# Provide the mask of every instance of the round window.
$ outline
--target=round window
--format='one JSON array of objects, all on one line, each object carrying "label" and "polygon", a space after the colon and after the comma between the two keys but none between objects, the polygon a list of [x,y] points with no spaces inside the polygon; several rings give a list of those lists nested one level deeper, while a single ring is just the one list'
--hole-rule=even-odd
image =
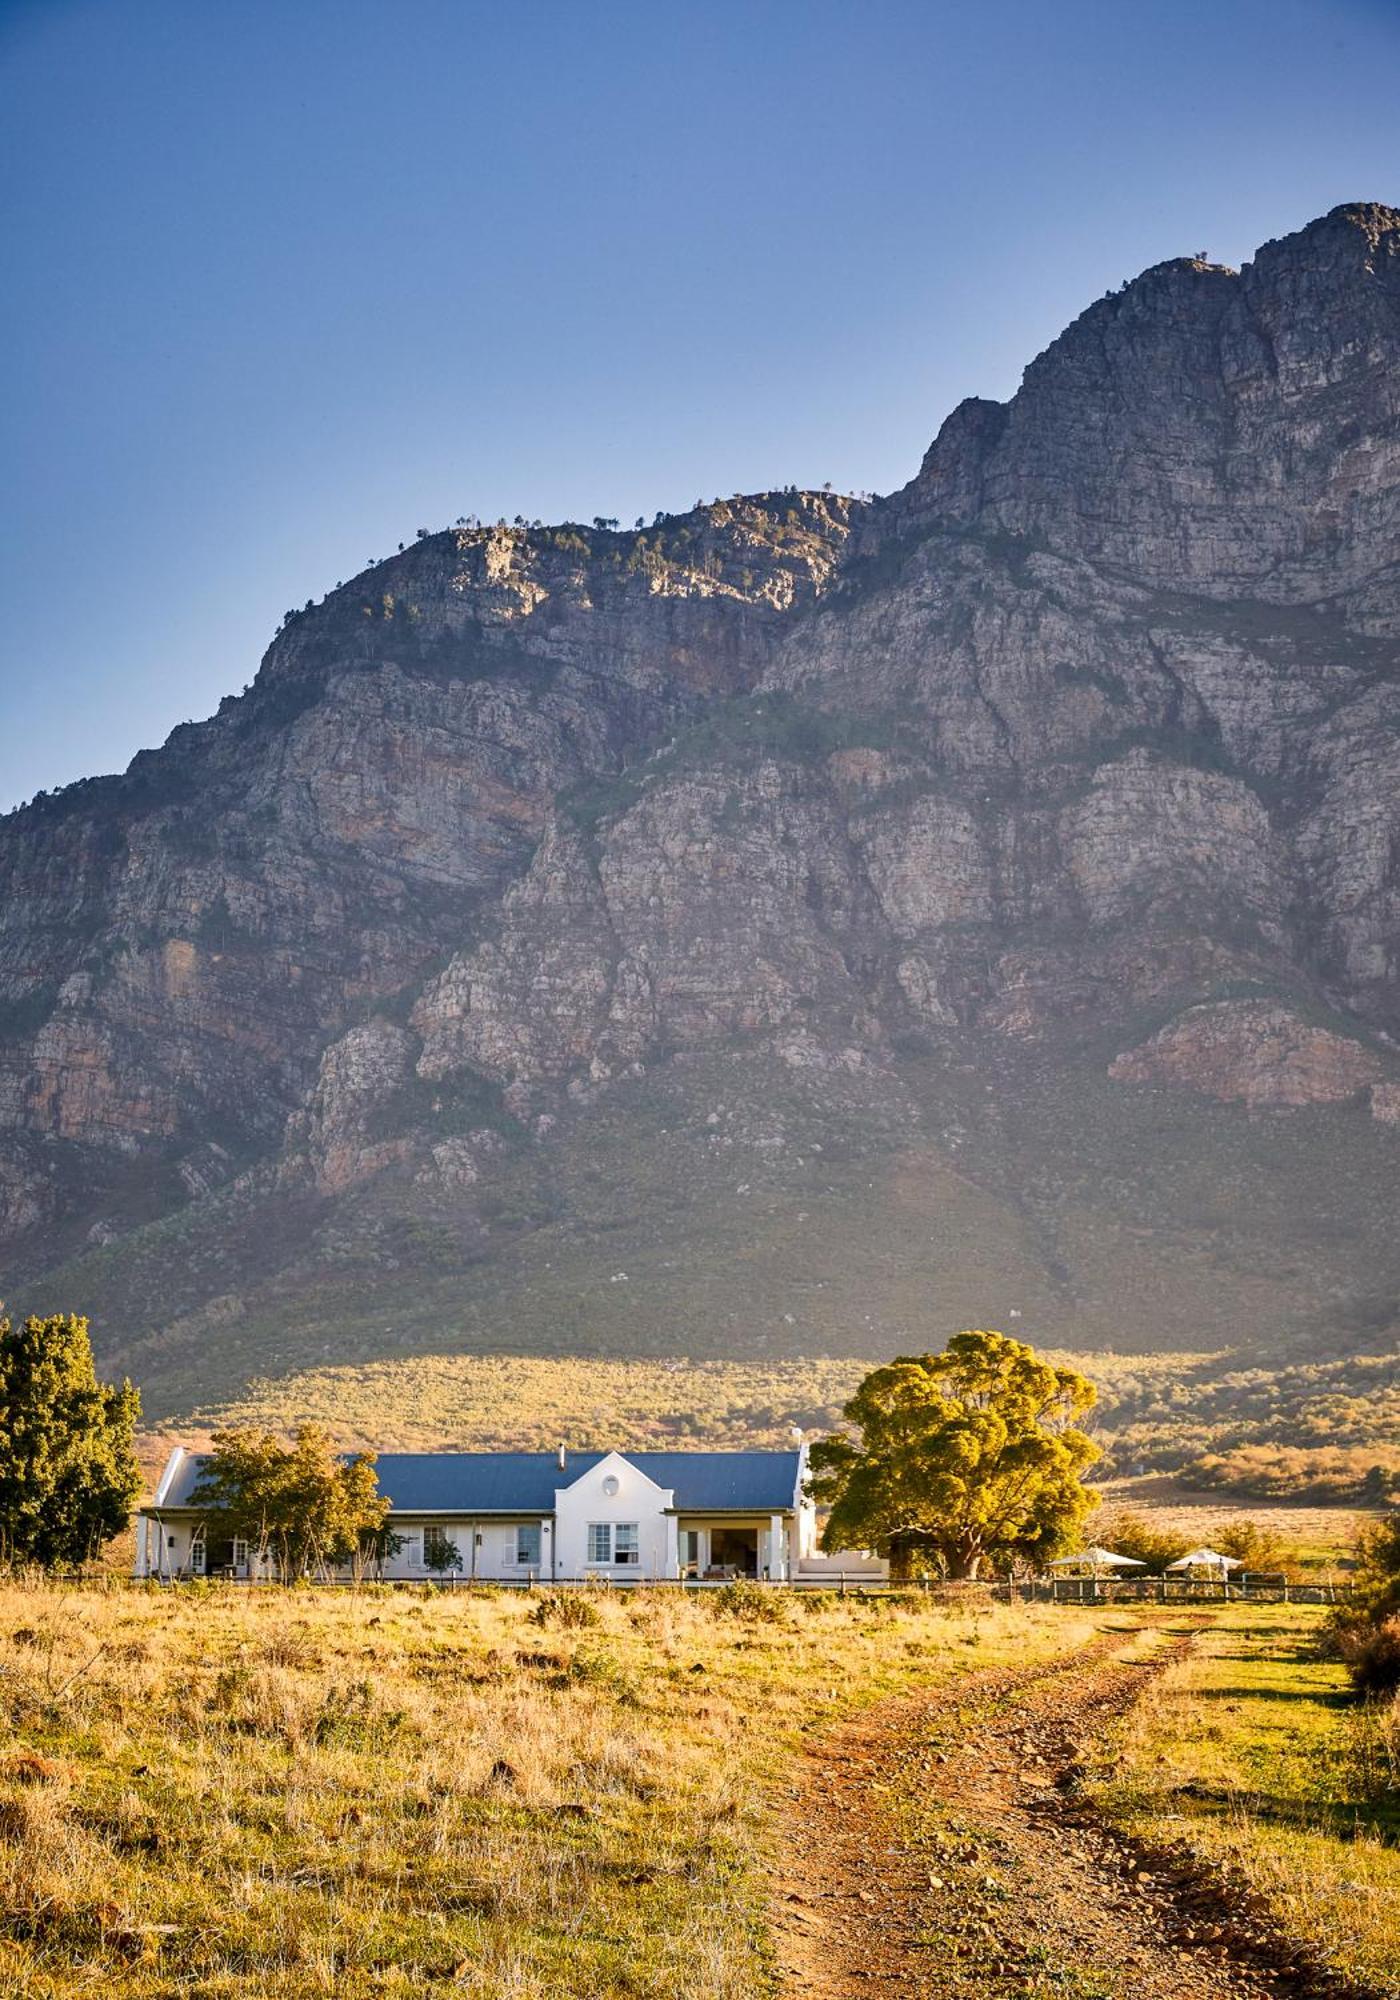
[{"label": "round window", "polygon": [[609,1474],[605,1477],[602,1483],[602,1492],[609,1497],[615,1497],[620,1490],[620,1482],[617,1476]]}]

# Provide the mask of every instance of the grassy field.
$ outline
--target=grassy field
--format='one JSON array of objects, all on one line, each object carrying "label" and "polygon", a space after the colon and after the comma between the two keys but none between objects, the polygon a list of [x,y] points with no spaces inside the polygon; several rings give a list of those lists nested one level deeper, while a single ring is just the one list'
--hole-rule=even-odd
[{"label": "grassy field", "polygon": [[[1132,1636],[1135,1614],[736,1592],[546,1595],[377,1589],[343,1592],[9,1586],[0,1591],[0,1997],[45,2000],[86,1992],[127,2000],[305,2000],[464,1990],[488,2000],[756,2000],[774,1990],[766,1912],[777,1813],[803,1741],[882,1695],[955,1681],[971,1669],[1054,1660],[1108,1624]],[[1179,1840],[1247,1877],[1342,1966],[1384,1983],[1400,1975],[1400,1817],[1393,1794],[1400,1745],[1347,1700],[1341,1669],[1317,1657],[1318,1613],[1291,1607],[1229,1607],[1105,1748],[1094,1795],[1108,1811],[1151,1840]]]},{"label": "grassy field", "polygon": [[1086,1639],[1079,1614],[763,1599],[654,1593],[584,1599],[584,1625],[563,1624],[550,1601],[509,1594],[313,1593],[10,1588],[0,1594],[0,1689],[7,1737],[0,1774],[0,1995],[46,2000],[88,1991],[121,2000],[238,2000],[468,1991],[484,2000],[749,2000],[770,1988],[765,1916],[771,1793],[802,1733],[884,1693],[979,1666],[1047,1658]]},{"label": "grassy field", "polygon": [[1340,1505],[1276,1504],[1203,1493],[1169,1479],[1111,1480],[1101,1488],[1101,1511],[1093,1518],[1090,1533],[1099,1539],[1101,1528],[1111,1541],[1114,1516],[1121,1512],[1142,1516],[1194,1546],[1215,1545],[1223,1529],[1247,1520],[1279,1543],[1288,1572],[1303,1581],[1334,1582],[1344,1580],[1359,1530],[1373,1515],[1361,1509]]},{"label": "grassy field", "polygon": [[1400,1993],[1400,1726],[1350,1700],[1344,1667],[1319,1655],[1317,1615],[1297,1607],[1237,1606],[1217,1613],[1190,1656],[1167,1671],[1150,1700],[1132,1713],[1105,1757],[1094,1796],[1132,1831],[1152,1843],[1181,1840],[1264,1897],[1340,1971]]}]

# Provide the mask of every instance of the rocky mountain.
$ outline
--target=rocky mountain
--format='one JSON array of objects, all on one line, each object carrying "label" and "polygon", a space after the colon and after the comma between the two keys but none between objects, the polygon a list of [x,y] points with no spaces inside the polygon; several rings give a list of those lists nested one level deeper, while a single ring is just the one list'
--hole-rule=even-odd
[{"label": "rocky mountain", "polygon": [[90,1309],[107,1356],[141,1375],[158,1410],[299,1360],[438,1348],[712,1354],[877,1353],[1011,1315],[1062,1345],[1287,1353],[1383,1349],[1400,1324],[1400,1254],[1393,1218],[1400,1096],[1400,213],[1358,204],[1262,248],[1241,272],[1182,257],[1096,302],[1032,364],[1008,405],[971,400],[951,414],[908,487],[873,503],[796,489],[715,502],[635,528],[501,524],[431,533],[283,623],[251,688],[115,776],[40,798],[0,823],[0,1239],[11,1298]]}]

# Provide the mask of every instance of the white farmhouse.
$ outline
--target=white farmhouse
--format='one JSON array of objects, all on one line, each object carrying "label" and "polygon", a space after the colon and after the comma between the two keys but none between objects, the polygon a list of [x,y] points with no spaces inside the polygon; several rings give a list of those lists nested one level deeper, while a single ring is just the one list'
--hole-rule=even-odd
[{"label": "white farmhouse", "polygon": [[[484,1453],[383,1454],[376,1460],[380,1491],[392,1504],[389,1525],[395,1547],[375,1573],[397,1580],[425,1580],[437,1575],[500,1582],[710,1580],[745,1578],[778,1581],[835,1573],[837,1562],[817,1556],[815,1507],[804,1491],[805,1451],[566,1453]],[[203,1575],[257,1576],[257,1554],[244,1543],[212,1539],[198,1498],[203,1459],[177,1447],[166,1464],[153,1499],[138,1515],[136,1575],[175,1578]],[[854,1556],[840,1565],[854,1573],[870,1567]]]}]

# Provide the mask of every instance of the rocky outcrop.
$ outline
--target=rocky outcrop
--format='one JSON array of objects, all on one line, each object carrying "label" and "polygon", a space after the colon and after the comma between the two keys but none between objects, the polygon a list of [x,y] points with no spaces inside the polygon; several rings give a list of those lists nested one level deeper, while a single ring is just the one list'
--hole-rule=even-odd
[{"label": "rocky outcrop", "polygon": [[1228,1002],[1188,1009],[1142,1045],[1121,1054],[1110,1064],[1109,1075],[1119,1082],[1179,1086],[1228,1102],[1241,1102],[1255,1109],[1338,1103],[1356,1099],[1383,1076],[1383,1065],[1375,1053],[1357,1040],[1306,1022],[1287,1007],[1261,1000]]},{"label": "rocky outcrop", "polygon": [[305,1167],[320,1194],[338,1194],[408,1157],[413,1144],[394,1116],[397,1101],[413,1078],[413,1048],[409,1035],[388,1021],[373,1019],[349,1031],[326,1051],[307,1108],[290,1118],[286,1138],[289,1170]]},{"label": "rocky outcrop", "polygon": [[1400,234],[1393,209],[1360,203],[1337,210],[1298,234],[1264,246],[1241,273],[1192,257],[1163,263],[1090,308],[1030,366],[1012,405],[964,404],[948,421],[904,499],[911,519],[996,527],[1157,587],[1221,599],[1244,597],[1287,605],[1357,595],[1357,621],[1393,632],[1400,603],[1400,437],[1396,429],[1396,371],[1400,358]]},{"label": "rocky outcrop", "polygon": [[[461,525],[421,540],[284,622],[251,689],[114,777],[39,800],[0,824],[0,1243],[21,1274],[131,1240],[98,1271],[166,1268],[150,1224],[180,1209],[217,1244],[182,1272],[185,1324],[208,1295],[246,1294],[255,1232],[301,1277],[366,1256],[397,1272],[429,1252],[469,1284],[504,1234],[567,1221],[580,1184],[567,1164],[634,1099],[708,1135],[805,1132],[800,1156],[959,1158],[1049,1246],[1058,1147],[1027,1138],[1029,1090],[1062,1090],[1071,1123],[1110,1090],[1114,1118],[1133,1115],[1131,1083],[1246,1108],[1373,1107],[1372,1143],[1385,1146],[1400,1062],[1400,217],[1356,204],[1264,249],[1239,273],[1191,257],[1160,266],[1093,306],[1031,365],[1013,401],[954,411],[907,488],[880,502],[796,490],[717,502],[643,525]],[[754,1063],[776,1101],[704,1126],[697,1079]],[[1044,1247],[1054,1286],[1074,1288],[1072,1255]],[[1076,1212],[1120,1199],[1108,1169]]]}]

